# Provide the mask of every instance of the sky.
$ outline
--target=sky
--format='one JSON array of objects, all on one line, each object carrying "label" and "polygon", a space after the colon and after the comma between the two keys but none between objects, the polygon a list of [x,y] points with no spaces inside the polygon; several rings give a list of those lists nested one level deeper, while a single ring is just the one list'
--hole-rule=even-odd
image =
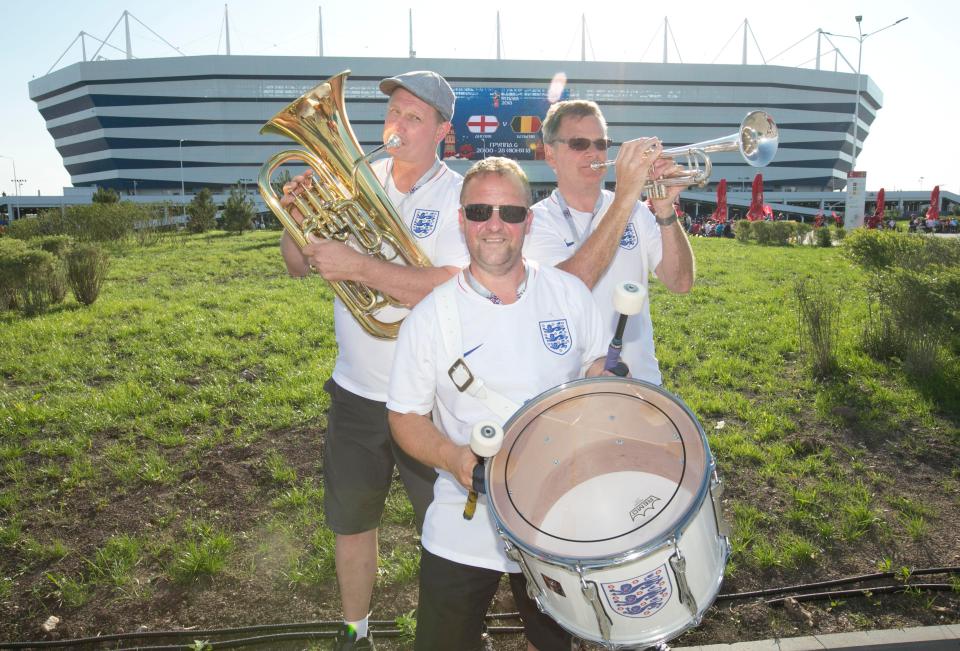
[{"label": "sky", "polygon": [[[669,4],[667,14],[653,2],[610,0],[594,3],[554,0],[548,2],[472,3],[413,0],[394,4],[380,0],[325,0],[319,3],[230,0],[228,4],[232,54],[310,56],[318,53],[318,7],[322,10],[324,55],[406,57],[409,49],[409,14],[412,10],[414,47],[418,58],[495,58],[497,11],[501,22],[501,57],[513,59],[580,60],[581,15],[587,22],[587,60],[661,62],[665,17],[670,29],[669,61],[688,63],[741,63],[744,19],[751,25],[747,63],[813,67],[816,56],[816,29],[855,37],[832,39],[855,68],[860,44],[855,16],[862,15],[862,73],[870,76],[883,92],[883,104],[858,157],[858,168],[867,172],[867,190],[929,190],[938,183],[942,189],[960,193],[960,137],[954,123],[960,107],[960,86],[955,75],[960,4],[939,0],[918,0],[908,3],[885,0],[808,0],[801,2],[708,1],[694,0]],[[149,29],[131,20],[133,54],[138,57],[178,56],[158,35],[187,55],[225,53],[223,0],[0,0],[5,29],[0,44],[0,190],[14,195],[14,166],[24,195],[59,194],[71,181],[35,104],[29,99],[27,82],[46,74],[66,50],[57,68],[82,60],[79,41],[67,49],[81,30],[104,39],[126,9]],[[821,58],[821,68],[851,71],[842,59],[833,54]],[[123,24],[115,30],[108,43],[124,48]],[[101,53],[116,59],[125,55],[106,47]],[[87,39],[88,57],[97,45]],[[905,16],[908,20],[884,29]]]}]

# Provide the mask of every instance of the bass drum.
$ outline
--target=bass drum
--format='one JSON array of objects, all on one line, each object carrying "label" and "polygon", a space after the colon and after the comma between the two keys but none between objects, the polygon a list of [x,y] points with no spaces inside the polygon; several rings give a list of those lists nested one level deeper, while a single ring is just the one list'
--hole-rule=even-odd
[{"label": "bass drum", "polygon": [[530,595],[543,611],[576,637],[606,644],[608,648],[642,648],[664,643],[697,624],[718,595],[729,550],[729,534],[719,507],[721,486],[703,429],[687,406],[662,388],[638,380],[604,377],[573,381],[550,390],[525,403],[506,424],[501,452],[486,462],[488,502],[509,556],[522,567]]}]

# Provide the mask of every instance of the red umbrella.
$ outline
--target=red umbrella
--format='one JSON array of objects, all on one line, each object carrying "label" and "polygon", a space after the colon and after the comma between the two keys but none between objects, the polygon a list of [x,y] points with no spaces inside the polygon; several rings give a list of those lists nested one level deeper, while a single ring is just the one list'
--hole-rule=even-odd
[{"label": "red umbrella", "polygon": [[930,201],[930,206],[926,213],[926,218],[936,220],[940,219],[939,202],[939,184],[932,189]]},{"label": "red umbrella", "polygon": [[727,220],[727,204],[726,202],[727,186],[726,178],[720,180],[717,187],[717,208],[710,217],[719,223],[725,223]]},{"label": "red umbrella", "polygon": [[876,202],[876,206],[874,214],[867,220],[867,227],[871,229],[876,229],[883,221],[885,205],[885,191],[882,187],[878,192]]},{"label": "red umbrella", "polygon": [[752,195],[750,207],[747,214],[747,219],[750,221],[760,220],[764,218],[763,201],[763,185],[762,174],[758,173],[755,177],[752,186]]}]

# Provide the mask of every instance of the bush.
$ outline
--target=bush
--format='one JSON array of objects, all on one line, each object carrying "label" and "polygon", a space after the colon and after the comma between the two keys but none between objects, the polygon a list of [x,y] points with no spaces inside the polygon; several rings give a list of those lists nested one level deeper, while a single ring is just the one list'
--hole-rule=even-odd
[{"label": "bush", "polygon": [[216,206],[212,200],[212,195],[209,189],[204,188],[197,193],[186,209],[189,216],[187,224],[187,230],[193,233],[202,233],[212,229],[216,226]]},{"label": "bush", "polygon": [[835,240],[841,242],[845,239],[846,235],[846,230],[844,226],[833,226],[834,234],[833,236]]},{"label": "bush", "polygon": [[231,191],[223,212],[224,224],[225,229],[229,231],[235,231],[241,233],[252,228],[252,220],[255,214],[252,202],[248,199],[240,188],[234,187]]},{"label": "bush", "polygon": [[916,270],[922,270],[932,266],[960,267],[960,239],[917,236],[913,234],[865,229],[858,229],[845,241],[845,252],[852,261],[866,269],[875,271],[892,267]]},{"label": "bush", "polygon": [[809,280],[801,278],[794,284],[794,291],[798,308],[799,331],[801,335],[801,347],[806,342],[810,348],[807,352],[815,377],[821,378],[830,376],[838,367],[835,351],[840,312],[840,296],[834,293],[828,293],[820,283],[812,287]]},{"label": "bush", "polygon": [[819,247],[832,247],[832,234],[830,226],[825,226],[816,229],[814,239],[815,245]]},{"label": "bush", "polygon": [[28,250],[19,256],[20,285],[18,289],[18,301],[24,313],[30,316],[40,314],[46,311],[50,304],[55,302],[59,291],[59,300],[63,299],[62,283],[58,283],[57,276],[62,274],[58,268],[58,260],[53,254],[40,250]]},{"label": "bush", "polygon": [[50,235],[42,238],[39,244],[39,248],[52,254],[61,259],[64,259],[72,244],[72,238],[66,235]]},{"label": "bush", "polygon": [[761,245],[770,245],[774,244],[774,233],[772,228],[770,228],[770,222],[762,221],[756,221],[751,224],[751,231],[754,239]]},{"label": "bush", "polygon": [[74,241],[123,241],[132,235],[136,224],[148,222],[152,216],[150,208],[128,202],[106,204],[99,203],[42,211],[38,217],[21,219],[12,223],[9,232],[12,237],[23,239],[60,235],[70,236]]},{"label": "bush", "polygon": [[796,223],[798,222],[793,222],[796,242],[801,245],[804,244],[809,233],[813,230],[813,226],[804,222]]},{"label": "bush", "polygon": [[855,263],[869,271],[877,271],[894,266],[904,266],[903,262],[917,258],[924,245],[922,239],[904,234],[862,228],[856,230],[844,243],[844,253]]},{"label": "bush", "polygon": [[734,229],[734,233],[737,240],[744,243],[749,242],[752,236],[752,223],[748,220],[745,219],[735,220]]},{"label": "bush", "polygon": [[18,294],[20,286],[22,273],[20,257],[29,249],[21,240],[12,240],[4,237],[0,241],[0,310],[16,309],[18,305]]},{"label": "bush", "polygon": [[73,248],[68,254],[67,263],[68,275],[70,286],[77,301],[84,305],[89,305],[96,301],[99,295],[102,284],[109,267],[109,259],[107,255],[98,245],[81,245]]},{"label": "bush", "polygon": [[98,187],[92,197],[92,201],[95,203],[104,204],[118,203],[120,198],[118,192],[112,189]]}]

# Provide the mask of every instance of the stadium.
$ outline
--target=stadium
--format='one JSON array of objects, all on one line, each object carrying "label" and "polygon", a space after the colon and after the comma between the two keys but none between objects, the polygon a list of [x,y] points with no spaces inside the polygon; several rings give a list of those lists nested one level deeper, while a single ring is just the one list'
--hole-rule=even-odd
[{"label": "stadium", "polygon": [[[29,93],[46,122],[74,187],[65,198],[22,197],[21,211],[87,200],[94,187],[110,188],[140,200],[164,199],[179,204],[204,186],[219,194],[238,184],[255,194],[252,186],[264,161],[277,151],[293,145],[278,136],[260,136],[260,127],[291,101],[332,75],[352,70],[346,89],[347,114],[360,144],[367,151],[381,144],[381,127],[387,99],[377,88],[379,79],[411,69],[430,69],[442,73],[453,85],[458,101],[452,132],[440,153],[461,174],[473,159],[500,154],[520,160],[537,193],[551,189],[554,175],[543,160],[538,126],[549,105],[548,92],[552,79],[565,78],[560,99],[592,99],[602,106],[615,144],[641,136],[658,135],[667,147],[677,147],[734,134],[749,111],[762,109],[774,117],[780,130],[779,150],[771,165],[762,169],[764,190],[774,210],[802,216],[842,208],[855,145],[859,151],[883,102],[882,92],[868,76],[827,70],[768,65],[591,62],[490,59],[450,59],[209,55],[142,59],[81,61],[29,82]],[[712,155],[713,172],[709,186],[683,193],[684,202],[697,213],[715,201],[714,190],[719,179],[727,179],[730,206],[749,206],[751,182],[757,172],[734,152]],[[890,192],[886,200],[902,212],[919,211],[930,195],[922,192]],[[852,118],[855,104],[859,121],[856,135]],[[944,203],[958,199],[944,192]],[[866,192],[867,208],[874,195]]]}]

